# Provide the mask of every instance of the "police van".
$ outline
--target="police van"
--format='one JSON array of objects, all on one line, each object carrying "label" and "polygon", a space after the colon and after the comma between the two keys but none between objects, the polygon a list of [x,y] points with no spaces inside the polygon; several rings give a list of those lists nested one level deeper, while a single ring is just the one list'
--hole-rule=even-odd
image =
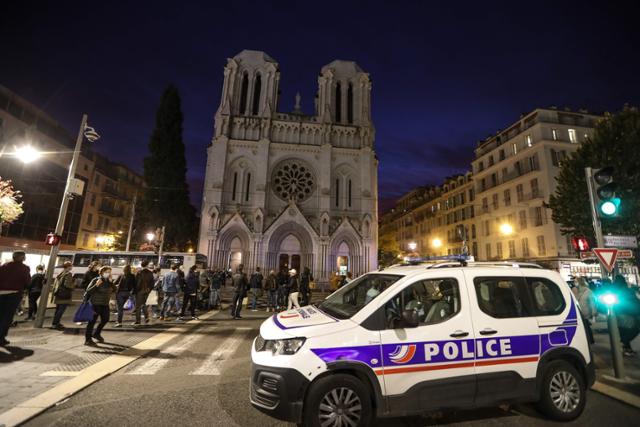
[{"label": "police van", "polygon": [[538,409],[550,418],[566,421],[577,418],[584,408],[587,388],[594,384],[595,372],[589,345],[576,301],[558,273],[533,266],[472,264],[448,262],[394,267],[366,274],[333,293],[321,303],[276,314],[263,323],[252,347],[252,374],[249,399],[254,407],[276,418],[308,426],[369,426],[374,418],[420,414],[426,411],[494,406],[505,403],[536,402]]}]

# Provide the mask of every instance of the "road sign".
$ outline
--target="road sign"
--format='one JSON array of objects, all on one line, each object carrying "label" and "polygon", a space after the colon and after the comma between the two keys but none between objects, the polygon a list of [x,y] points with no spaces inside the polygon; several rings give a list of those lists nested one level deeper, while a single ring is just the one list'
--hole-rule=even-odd
[{"label": "road sign", "polygon": [[626,249],[619,249],[618,251],[617,258],[620,259],[625,259],[632,258],[634,257],[633,252],[632,250]]},{"label": "road sign", "polygon": [[637,238],[634,236],[612,235],[606,235],[602,237],[604,238],[604,243],[606,247],[619,248],[638,248]]},{"label": "road sign", "polygon": [[593,252],[600,261],[603,266],[610,272],[613,270],[618,254],[618,249],[614,248],[594,248]]}]

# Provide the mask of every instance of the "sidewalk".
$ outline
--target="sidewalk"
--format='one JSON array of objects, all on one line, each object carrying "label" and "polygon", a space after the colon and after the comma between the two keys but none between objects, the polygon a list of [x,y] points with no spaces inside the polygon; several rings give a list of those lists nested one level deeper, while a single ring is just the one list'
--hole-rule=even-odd
[{"label": "sidewalk", "polygon": [[[632,343],[632,347],[639,353],[631,357],[623,357],[625,372],[625,381],[616,380],[614,375],[610,343],[606,320],[603,316],[592,326],[594,334],[595,343],[592,348],[597,370],[596,372],[597,382],[594,390],[601,392],[611,397],[619,400],[626,393],[634,396],[635,406],[640,408],[640,336],[635,339]],[[599,383],[605,387],[598,387]],[[625,400],[626,403],[633,404],[633,403]]]}]

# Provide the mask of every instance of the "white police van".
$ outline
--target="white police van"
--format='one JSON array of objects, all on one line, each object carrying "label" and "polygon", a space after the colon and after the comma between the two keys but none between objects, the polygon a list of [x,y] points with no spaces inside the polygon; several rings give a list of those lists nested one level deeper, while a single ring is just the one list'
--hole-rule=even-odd
[{"label": "white police van", "polygon": [[555,420],[571,420],[579,416],[585,405],[587,388],[593,384],[595,376],[589,345],[576,301],[558,273],[531,266],[463,264],[442,263],[426,265],[398,266],[364,275],[335,292],[319,304],[276,314],[263,323],[253,345],[250,399],[254,407],[276,418],[308,426],[368,426],[374,417],[403,416],[434,410],[496,406],[503,403],[537,402],[539,410]]}]

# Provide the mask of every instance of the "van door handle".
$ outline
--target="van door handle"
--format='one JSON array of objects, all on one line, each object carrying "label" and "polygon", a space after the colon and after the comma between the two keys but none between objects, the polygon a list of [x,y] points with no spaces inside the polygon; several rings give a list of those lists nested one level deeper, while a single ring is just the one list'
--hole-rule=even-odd
[{"label": "van door handle", "polygon": [[497,333],[497,331],[492,329],[486,328],[478,332],[482,335],[493,335]]},{"label": "van door handle", "polygon": [[458,330],[451,334],[450,333],[450,337],[457,338],[465,337],[469,335],[469,334],[470,333]]}]

